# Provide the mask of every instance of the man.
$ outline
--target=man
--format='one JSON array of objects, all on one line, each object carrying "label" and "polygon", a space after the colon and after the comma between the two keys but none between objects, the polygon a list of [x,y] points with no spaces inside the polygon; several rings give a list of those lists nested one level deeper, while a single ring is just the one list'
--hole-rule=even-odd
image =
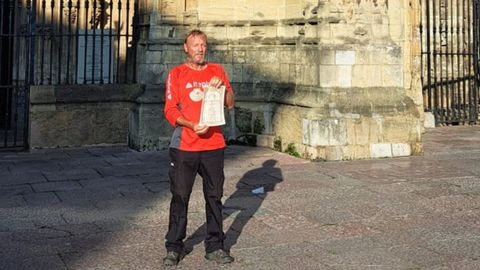
[{"label": "man", "polygon": [[166,244],[167,254],[164,260],[164,265],[177,265],[184,251],[184,245],[183,240],[186,236],[188,205],[195,177],[198,172],[203,180],[203,190],[206,206],[207,237],[205,241],[206,259],[215,261],[219,263],[231,263],[234,259],[224,249],[224,239],[222,209],[222,202],[224,178],[224,154],[225,142],[220,126],[209,127],[199,124],[204,89],[208,86],[221,87],[226,86],[225,105],[231,110],[234,105],[233,93],[225,71],[220,65],[206,62],[207,44],[207,35],[199,30],[193,30],[187,34],[184,43],[184,50],[186,54],[186,62],[173,68],[168,75],[166,86],[164,114],[169,123],[175,128],[170,146],[171,167],[169,173],[172,197],[170,206],[169,225],[166,237]]}]

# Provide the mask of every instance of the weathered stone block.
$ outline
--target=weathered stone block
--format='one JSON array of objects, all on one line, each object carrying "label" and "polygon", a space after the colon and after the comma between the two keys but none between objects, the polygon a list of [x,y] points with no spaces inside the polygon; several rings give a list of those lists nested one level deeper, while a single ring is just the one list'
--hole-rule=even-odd
[{"label": "weathered stone block", "polygon": [[248,36],[249,35],[248,28],[243,26],[226,26],[227,29],[226,32],[227,39],[231,40],[235,40],[244,38]]},{"label": "weathered stone block", "polygon": [[325,148],[325,158],[328,160],[333,160],[331,161],[338,160],[342,160],[344,156],[343,149],[342,147],[338,146],[329,146]]},{"label": "weathered stone block", "polygon": [[352,66],[337,66],[337,83],[336,85],[340,87],[351,87],[352,85]]},{"label": "weathered stone block", "polygon": [[[128,131],[128,114],[134,100],[143,90],[139,86],[131,85],[81,85],[77,86],[39,86],[31,87],[32,96],[30,107],[30,125],[31,129],[30,146],[34,148],[76,146],[103,144],[126,144]],[[51,93],[48,102],[43,98],[37,99],[38,95],[37,91]]]},{"label": "weathered stone block", "polygon": [[355,127],[359,124],[356,122],[360,122],[360,121],[352,119],[345,119],[346,136],[347,142],[348,145],[352,145],[357,143],[356,136],[356,131]]},{"label": "weathered stone block", "polygon": [[257,136],[256,145],[262,147],[274,148],[274,140],[275,136],[271,135],[258,134]]},{"label": "weathered stone block", "polygon": [[277,61],[280,61],[280,63],[285,64],[291,64],[295,63],[295,50],[291,48],[285,47],[283,48],[279,48],[278,51],[278,57]]},{"label": "weathered stone block", "polygon": [[237,63],[245,63],[246,61],[246,51],[244,50],[234,49],[232,53],[233,53],[233,58],[236,64]]},{"label": "weathered stone block", "polygon": [[317,38],[318,36],[317,31],[318,27],[317,29],[316,25],[312,25],[306,24],[304,28],[305,35],[304,33],[305,38]]},{"label": "weathered stone block", "polygon": [[295,71],[291,73],[291,77],[290,80],[295,82],[296,85],[302,85],[304,82],[304,71],[306,67],[302,65],[299,64],[295,65],[291,65],[291,70]]},{"label": "weathered stone block", "polygon": [[248,64],[244,64],[242,70],[242,79],[243,83],[251,83],[254,81],[255,67],[254,65]]},{"label": "weathered stone block", "polygon": [[318,28],[317,32],[318,38],[326,40],[330,40],[332,37],[332,33],[331,29],[330,24],[322,24],[322,26]]},{"label": "weathered stone block", "polygon": [[161,84],[165,82],[168,74],[169,69],[167,65],[163,64],[146,64],[141,66],[141,71],[140,75],[142,84],[143,83],[152,84],[157,84],[155,85]]},{"label": "weathered stone block", "polygon": [[325,147],[314,147],[306,145],[302,145],[304,146],[298,148],[302,158],[304,158],[312,160],[326,160],[326,151]]},{"label": "weathered stone block", "polygon": [[303,17],[303,9],[301,4],[297,2],[296,3],[288,4],[287,2],[286,6],[285,11],[286,9],[285,16],[287,18],[299,18]]},{"label": "weathered stone block", "polygon": [[392,157],[392,149],[391,144],[387,143],[378,143],[374,144],[371,144],[370,147],[371,157],[373,158],[377,158]]},{"label": "weathered stone block", "polygon": [[348,43],[354,43],[352,42],[348,42],[349,38],[350,40],[353,35],[354,37],[355,26],[350,24],[346,24],[342,23],[343,24],[331,24],[331,26],[332,36],[342,43],[345,43],[346,40],[348,45]]},{"label": "weathered stone block", "polygon": [[370,133],[368,121],[367,122],[364,118],[360,121],[356,121],[355,124],[355,144],[363,145],[367,145],[371,142],[370,139],[369,135]]},{"label": "weathered stone block", "polygon": [[329,145],[345,145],[346,143],[346,133],[345,120],[343,119],[333,119],[329,121]]},{"label": "weathered stone block", "polygon": [[296,142],[300,143],[300,138],[302,138],[302,118],[304,114],[303,108],[293,106],[285,105],[276,106],[272,124],[273,128],[273,133],[278,136],[281,137],[284,144],[288,145],[289,143]]},{"label": "weathered stone block", "polygon": [[335,52],[334,50],[324,49],[320,49],[319,56],[320,64],[323,65],[334,65],[335,63]]},{"label": "weathered stone block", "polygon": [[391,142],[402,142],[407,141],[416,136],[412,135],[415,134],[417,129],[413,127],[409,122],[413,120],[406,117],[396,116],[390,116],[385,118],[382,129],[383,133],[383,140]]},{"label": "weathered stone block", "polygon": [[131,148],[142,151],[149,151],[163,149],[167,148],[173,130],[163,117],[163,106],[160,104],[151,104],[139,103],[130,114],[129,119],[129,132],[128,143]]},{"label": "weathered stone block", "polygon": [[335,53],[335,64],[338,65],[353,65],[356,63],[355,60],[356,55],[355,51],[338,51],[338,49]]},{"label": "weathered stone block", "polygon": [[255,64],[260,62],[261,52],[258,50],[252,50],[254,49],[246,51],[245,56],[245,61],[250,64]]},{"label": "weathered stone block", "polygon": [[277,30],[277,37],[282,38],[296,38],[298,37],[299,27],[296,25],[278,25]]},{"label": "weathered stone block", "polygon": [[369,132],[368,134],[370,143],[374,143],[383,141],[383,125],[384,119],[382,116],[374,114],[371,120],[370,118],[368,122],[369,128]]},{"label": "weathered stone block", "polygon": [[290,81],[290,64],[280,64],[280,82],[285,83],[291,82]]},{"label": "weathered stone block", "polygon": [[372,26],[372,33],[374,38],[379,39],[384,39],[388,38],[390,33],[388,24],[375,24],[373,25]]},{"label": "weathered stone block", "polygon": [[429,112],[425,112],[424,115],[424,127],[427,128],[435,128],[435,118],[433,114],[434,113]]},{"label": "weathered stone block", "polygon": [[150,64],[159,64],[163,62],[162,52],[160,51],[146,51],[145,54],[145,63]]},{"label": "weathered stone block", "polygon": [[[48,104],[47,106],[56,106],[53,104],[51,104],[56,102],[55,88],[54,87],[34,87],[30,92],[30,99],[35,101],[36,103],[41,104]],[[45,107],[45,106],[43,106],[38,109]]]},{"label": "weathered stone block", "polygon": [[150,27],[149,38],[154,39],[160,39],[166,37],[164,30],[164,28],[154,25],[153,25]]},{"label": "weathered stone block", "polygon": [[210,62],[223,63],[232,63],[233,61],[233,54],[231,50],[215,50],[208,53],[208,59]]},{"label": "weathered stone block", "polygon": [[163,149],[168,146],[173,129],[165,119],[163,115],[164,93],[163,86],[158,86],[147,88],[143,94],[136,99],[136,103],[133,107],[128,116],[129,124],[129,129],[128,144],[131,148],[142,151],[149,151]]},{"label": "weathered stone block", "polygon": [[278,61],[280,57],[279,51],[275,50],[269,51],[265,50],[261,50],[259,56],[260,57],[259,62],[264,63],[278,63]]},{"label": "weathered stone block", "polygon": [[297,63],[301,63],[308,67],[310,65],[317,65],[319,61],[320,53],[320,52],[317,47],[313,49],[309,48],[307,49],[301,50],[304,52],[302,56],[302,58],[297,58]]},{"label": "weathered stone block", "polygon": [[347,141],[347,134],[345,121],[336,119],[316,120],[303,119],[303,143],[312,146],[324,146],[341,145],[345,145]]},{"label": "weathered stone block", "polygon": [[54,104],[39,104],[29,109],[33,113],[51,112],[55,112],[57,110],[57,106]]},{"label": "weathered stone block", "polygon": [[264,106],[263,110],[264,124],[264,128],[263,133],[266,134],[272,134],[273,132],[273,125],[272,127],[273,119],[273,115],[274,117],[273,110],[273,105],[272,103],[268,103]]},{"label": "weathered stone block", "polygon": [[355,154],[354,159],[367,159],[371,158],[369,145],[354,145],[354,152]]},{"label": "weathered stone block", "polygon": [[231,83],[239,83],[243,82],[242,78],[243,72],[243,66],[239,64],[233,64],[231,73],[228,74]]},{"label": "weathered stone block", "polygon": [[260,64],[256,65],[256,71],[254,75],[254,81],[260,82],[271,81],[279,81],[280,79],[281,74],[280,69],[280,64],[278,63],[270,63],[266,64]]},{"label": "weathered stone block", "polygon": [[263,38],[273,38],[277,37],[277,27],[275,26],[250,26],[249,29],[249,35],[252,36]]},{"label": "weathered stone block", "polygon": [[343,154],[342,159],[345,160],[363,159],[370,158],[370,149],[369,145],[348,145],[343,148]]},{"label": "weathered stone block", "polygon": [[233,68],[233,64],[222,64],[223,67],[226,74],[229,79],[230,82],[233,82],[231,78],[234,76],[232,76],[234,71]]},{"label": "weathered stone block", "polygon": [[308,119],[303,119],[302,122],[302,132],[303,134],[302,139],[302,143],[308,145],[313,146],[317,146],[318,144],[312,136],[312,130],[318,130],[318,123]]},{"label": "weathered stone block", "polygon": [[396,157],[397,156],[407,156],[411,155],[411,148],[409,144],[405,143],[393,143],[392,146],[392,156]]},{"label": "weathered stone block", "polygon": [[382,65],[354,65],[352,71],[352,87],[376,87],[382,85]]},{"label": "weathered stone block", "polygon": [[[356,52],[356,56],[355,63],[358,65],[364,65],[375,64],[376,60],[372,51],[368,50],[357,50]],[[379,55],[377,54],[376,54],[377,56]]]},{"label": "weathered stone block", "polygon": [[319,66],[320,80],[320,86],[323,87],[333,87],[337,86],[337,67],[333,65],[321,65]]},{"label": "weathered stone block", "polygon": [[253,133],[258,134],[260,134],[264,133],[265,127],[265,121],[264,117],[263,112],[258,112],[252,112],[252,125]]},{"label": "weathered stone block", "polygon": [[252,113],[250,110],[238,107],[235,107],[235,125],[238,130],[243,133],[250,133],[253,131],[252,128]]},{"label": "weathered stone block", "polygon": [[392,38],[394,40],[399,42],[404,40],[405,37],[404,32],[404,26],[399,24],[391,24],[389,28],[389,34]]},{"label": "weathered stone block", "polygon": [[175,64],[183,62],[183,61],[185,58],[185,53],[182,51],[164,51],[163,53],[162,51],[163,59],[163,63],[171,63]]},{"label": "weathered stone block", "polygon": [[[382,63],[385,65],[401,65],[402,63],[402,48],[397,46],[388,46],[378,51],[377,56],[381,59],[377,59],[377,63]],[[381,62],[379,61],[378,60],[381,60]]]},{"label": "weathered stone block", "polygon": [[312,86],[317,86],[319,83],[319,74],[318,65],[312,65],[308,66],[304,66],[303,73],[303,80],[302,84]]}]

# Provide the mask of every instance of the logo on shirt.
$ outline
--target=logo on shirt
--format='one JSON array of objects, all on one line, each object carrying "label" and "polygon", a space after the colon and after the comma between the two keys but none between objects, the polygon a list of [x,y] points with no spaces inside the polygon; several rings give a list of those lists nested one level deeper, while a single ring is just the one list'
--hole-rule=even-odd
[{"label": "logo on shirt", "polygon": [[168,75],[167,84],[167,99],[170,100],[172,99],[171,91],[171,87],[170,74]]},{"label": "logo on shirt", "polygon": [[202,100],[203,98],[203,91],[199,88],[195,88],[190,92],[189,96],[192,101],[197,102]]}]

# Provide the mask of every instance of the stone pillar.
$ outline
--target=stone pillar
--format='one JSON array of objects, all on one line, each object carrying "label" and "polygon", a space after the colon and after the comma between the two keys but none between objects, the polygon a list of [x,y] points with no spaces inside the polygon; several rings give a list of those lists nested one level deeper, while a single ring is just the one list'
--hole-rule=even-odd
[{"label": "stone pillar", "polygon": [[129,116],[129,137],[128,144],[131,148],[142,151],[148,151],[164,149],[168,146],[171,134],[173,130],[163,118],[163,108],[164,100],[163,93],[156,88],[147,88],[144,93],[144,94],[137,98],[135,103]]},{"label": "stone pillar", "polygon": [[129,118],[130,127],[129,136],[129,147],[143,151],[148,151],[162,149],[168,147],[171,134],[173,130],[166,121],[163,115],[164,101],[164,85],[168,71],[173,66],[183,61],[184,57],[182,49],[180,45],[181,41],[182,30],[178,30],[177,21],[181,19],[184,13],[185,1],[175,0],[160,0],[151,2],[152,9],[149,16],[148,25],[141,35],[143,38],[139,45],[138,58],[138,81],[146,86],[143,95],[136,99],[136,103]]}]

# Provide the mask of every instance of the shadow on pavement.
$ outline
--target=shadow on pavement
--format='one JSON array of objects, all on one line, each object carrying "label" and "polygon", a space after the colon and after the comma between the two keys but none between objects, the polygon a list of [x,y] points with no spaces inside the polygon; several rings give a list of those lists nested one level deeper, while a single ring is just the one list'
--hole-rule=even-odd
[{"label": "shadow on pavement", "polygon": [[[259,210],[263,202],[271,191],[272,193],[275,189],[275,186],[283,180],[281,169],[274,166],[279,162],[274,159],[270,159],[263,162],[262,167],[251,170],[245,173],[239,180],[236,185],[236,190],[224,201],[224,212],[223,220],[230,218],[234,219],[227,231],[224,227],[226,240],[225,243],[225,249],[230,250],[237,242],[244,228],[247,224],[255,215]],[[206,234],[206,225],[205,223],[189,236],[185,242],[186,253],[191,253],[194,247],[204,241]]]}]

